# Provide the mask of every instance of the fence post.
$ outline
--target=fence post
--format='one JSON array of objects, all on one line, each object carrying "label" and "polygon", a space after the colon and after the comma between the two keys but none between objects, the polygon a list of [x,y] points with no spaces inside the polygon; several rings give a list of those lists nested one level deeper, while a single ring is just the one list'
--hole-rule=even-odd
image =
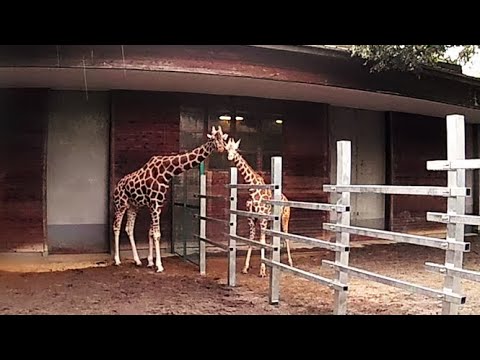
[{"label": "fence post", "polygon": [[[273,200],[282,201],[282,157],[271,157],[271,184],[275,185],[273,192]],[[277,304],[279,301],[280,275],[280,268],[273,266],[270,268],[269,299],[270,304]],[[272,213],[276,218],[271,222],[272,230],[277,231],[281,231],[281,205],[273,205],[272,209]],[[271,252],[271,260],[275,262],[280,262],[280,237],[276,236],[272,236],[272,244],[274,247]]]},{"label": "fence post", "polygon": [[[200,216],[205,218],[207,214],[206,207],[206,175],[201,173],[200,178]],[[199,266],[201,275],[206,275],[206,243],[200,239],[199,248]],[[199,234],[201,238],[206,238],[206,219],[200,219],[200,229]]]},{"label": "fence post", "polygon": [[[236,241],[229,235],[228,260],[228,286],[236,286]],[[230,210],[237,210],[237,193],[238,191],[236,187],[230,187]],[[237,215],[230,212],[230,220],[229,224],[230,228],[230,235],[236,236],[237,228]],[[237,167],[230,167],[230,185],[237,185]]]},{"label": "fence post", "polygon": [[[463,115],[448,115],[446,119],[447,137],[447,159],[448,161],[465,159],[465,124]],[[447,202],[447,214],[465,215],[465,197],[455,196],[449,196]],[[463,252],[458,250],[446,250],[445,263],[445,267],[462,269],[463,264]],[[464,224],[457,224],[447,223],[447,241],[456,242],[464,242]],[[465,187],[465,169],[448,170],[448,188],[461,187]],[[445,275],[444,283],[444,292],[460,294],[461,288],[460,278],[453,275]],[[442,304],[442,315],[458,315],[459,305],[444,300]]]},{"label": "fence post", "polygon": [[[337,172],[336,185],[350,185],[351,181],[351,141],[337,141]],[[341,290],[334,290],[334,314],[339,315],[345,315],[347,306],[347,291]],[[335,263],[341,265],[348,266],[349,258],[349,252],[345,251],[337,251],[335,254]],[[350,211],[344,212],[337,212],[337,219],[336,223],[339,225],[350,225]],[[349,246],[350,234],[345,232],[336,232],[336,243],[342,245]],[[342,192],[340,197],[337,202],[338,205],[350,206],[350,192]],[[341,270],[336,270],[335,275],[335,279],[341,283],[347,285],[348,279],[348,274]]]}]

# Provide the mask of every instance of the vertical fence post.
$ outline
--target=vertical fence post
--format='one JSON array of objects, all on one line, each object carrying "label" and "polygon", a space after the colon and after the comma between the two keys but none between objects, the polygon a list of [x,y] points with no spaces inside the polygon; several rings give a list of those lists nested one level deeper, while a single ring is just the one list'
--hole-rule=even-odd
[{"label": "vertical fence post", "polygon": [[[229,235],[228,268],[228,286],[236,286],[236,241]],[[230,187],[230,210],[237,210],[237,193],[238,191],[236,187]],[[230,212],[230,219],[229,223],[230,229],[230,235],[236,236],[237,230],[237,215]],[[237,185],[237,167],[230,167],[230,185]]]},{"label": "vertical fence post", "polygon": [[[337,141],[337,172],[336,185],[350,185],[351,181],[351,141]],[[341,290],[334,290],[334,314],[339,315],[345,315],[347,306],[347,291]],[[338,264],[348,266],[349,258],[349,252],[343,251],[337,251],[335,254],[335,263]],[[336,223],[339,225],[350,225],[350,211],[337,213],[337,219]],[[342,245],[349,246],[350,234],[343,232],[336,232],[336,243]],[[350,206],[350,192],[342,192],[340,197],[337,202],[338,205]],[[336,270],[335,279],[339,282],[346,285],[348,281],[348,274],[340,270]]]},{"label": "vertical fence post", "polygon": [[[200,178],[200,217],[206,217],[207,212],[206,205],[206,200],[208,200],[204,197],[206,194],[206,175],[201,173]],[[206,275],[206,243],[200,239],[199,248],[199,266],[201,275]],[[201,238],[206,238],[206,219],[200,219],[200,229],[199,234]]]},{"label": "vertical fence post", "polygon": [[[447,157],[448,161],[465,159],[465,127],[464,116],[460,115],[448,115],[446,120],[447,124]],[[447,202],[447,210],[448,214],[465,215],[465,197],[455,196],[449,196]],[[446,250],[445,265],[448,268],[456,268],[461,269],[463,265],[463,252],[458,250]],[[447,223],[447,241],[456,242],[464,242],[464,224],[457,224]],[[461,187],[465,187],[465,169],[448,170],[448,188]],[[445,275],[444,288],[445,292],[460,294],[461,290],[461,285],[460,278],[452,275]],[[447,315],[454,315],[458,314],[459,304],[454,304],[444,300],[442,305],[442,314]]]},{"label": "vertical fence post", "polygon": [[[280,201],[282,198],[282,157],[271,157],[271,184],[275,185],[273,192],[273,200]],[[280,269],[274,266],[270,267],[269,300],[270,304],[276,304],[279,302],[280,280]],[[271,222],[272,230],[277,231],[281,231],[281,205],[273,205],[272,209],[272,213],[276,218]],[[271,252],[271,261],[280,262],[280,237],[276,236],[272,236],[272,242],[273,248]]]}]

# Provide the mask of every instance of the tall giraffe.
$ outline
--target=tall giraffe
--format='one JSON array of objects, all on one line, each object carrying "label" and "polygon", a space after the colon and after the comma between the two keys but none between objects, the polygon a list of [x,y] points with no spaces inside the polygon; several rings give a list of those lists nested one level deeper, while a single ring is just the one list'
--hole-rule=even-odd
[{"label": "tall giraffe", "polygon": [[160,218],[170,181],[173,177],[197,166],[209,156],[213,151],[224,152],[224,142],[229,136],[223,133],[220,126],[217,131],[213,126],[211,134],[207,134],[208,141],[202,145],[187,153],[170,156],[154,156],[141,168],[136,171],[126,175],[118,182],[114,192],[114,205],[115,211],[113,227],[115,239],[115,253],[114,258],[116,266],[121,264],[119,252],[119,238],[123,216],[127,211],[127,219],[125,231],[128,235],[131,244],[134,260],[137,265],[142,265],[136,247],[134,237],[134,224],[139,209],[144,206],[148,207],[151,218],[149,233],[149,244],[148,267],[153,267],[153,242],[155,243],[157,272],[162,272],[164,269],[162,265],[160,253]]},{"label": "tall giraffe", "polygon": [[[255,172],[245,159],[240,155],[238,151],[240,140],[236,142],[233,138],[229,138],[228,142],[225,144],[228,160],[233,161],[247,184],[261,185],[265,184],[263,177],[259,174]],[[268,189],[252,189],[250,192],[250,199],[246,201],[246,207],[247,211],[268,215],[272,213],[272,206],[262,201],[272,199],[272,191]],[[281,226],[283,232],[288,232],[288,228],[290,217],[290,207],[283,206],[281,209]],[[255,230],[257,218],[248,218],[249,230],[249,239],[254,240],[255,234]],[[249,267],[252,248],[249,244],[245,264],[242,273],[247,274]],[[288,239],[285,239],[287,250],[289,266],[293,266],[289,243]],[[267,229],[268,220],[263,218],[260,222],[260,228],[263,230]],[[260,276],[265,278],[266,274],[265,264],[262,263],[260,269]],[[261,243],[265,243],[265,236],[262,231],[260,238]],[[289,201],[283,193],[282,192],[282,201]],[[262,247],[261,252],[263,258],[264,250]]]}]

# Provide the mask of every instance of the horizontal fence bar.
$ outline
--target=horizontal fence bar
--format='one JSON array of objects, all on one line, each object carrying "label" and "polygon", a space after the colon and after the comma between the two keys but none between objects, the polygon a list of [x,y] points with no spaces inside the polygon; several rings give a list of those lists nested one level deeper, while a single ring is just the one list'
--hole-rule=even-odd
[{"label": "horizontal fence bar", "polygon": [[446,241],[448,240],[437,238],[407,234],[382,230],[373,229],[328,223],[323,223],[323,229],[338,232],[344,232],[359,235],[405,243],[406,243],[443,249],[456,250],[466,252],[470,251],[470,243],[464,242]]},{"label": "horizontal fence bar", "polygon": [[229,236],[234,240],[241,242],[252,244],[263,248],[267,248],[277,250],[275,249],[277,248],[270,244],[264,243],[254,240],[250,240],[250,239],[238,236],[238,235],[225,234],[223,235]]},{"label": "horizontal fence bar", "polygon": [[443,213],[432,212],[428,212],[426,217],[428,221],[443,223],[465,224],[470,225],[475,225],[480,226],[480,216],[470,215],[458,215]]},{"label": "horizontal fence bar", "polygon": [[477,282],[480,282],[480,272],[470,270],[454,268],[448,268],[444,265],[426,262],[425,265],[426,270],[433,272],[436,272],[452,276],[456,276],[465,279]]},{"label": "horizontal fence bar", "polygon": [[276,231],[269,229],[265,230],[265,234],[271,236],[279,236],[280,238],[292,240],[302,242],[309,243],[317,246],[323,248],[334,251],[349,251],[350,249],[349,247],[341,244],[332,243],[328,241],[316,239],[304,236]]},{"label": "horizontal fence bar", "polygon": [[444,170],[470,169],[480,169],[480,159],[465,159],[463,160],[451,160],[453,161],[445,160],[441,160],[427,161],[427,170],[435,170],[439,171]]},{"label": "horizontal fence bar", "polygon": [[379,185],[323,185],[323,190],[326,192],[341,192],[364,193],[398,194],[399,195],[416,195],[439,196],[445,197],[458,196],[466,197],[471,195],[471,188],[463,187],[453,188],[447,187],[425,186],[401,186]]},{"label": "horizontal fence bar", "polygon": [[233,214],[243,216],[256,218],[260,219],[277,220],[278,220],[278,217],[274,216],[275,215],[261,214],[253,212],[246,211],[240,210],[230,210],[230,213]]},{"label": "horizontal fence bar", "polygon": [[266,200],[263,202],[269,203],[273,205],[287,206],[288,207],[305,209],[312,210],[332,211],[339,212],[345,212],[350,211],[350,206],[332,204],[318,203],[309,202],[289,201]]},{"label": "horizontal fence bar", "polygon": [[194,214],[193,216],[201,220],[205,220],[217,222],[222,223],[226,225],[229,225],[229,221],[224,219],[219,219],[211,217],[205,216],[201,216],[198,214]]},{"label": "horizontal fence bar", "polygon": [[417,294],[428,296],[458,304],[464,304],[467,297],[452,293],[445,293],[442,291],[425,287],[389,277],[381,275],[364,270],[348,266],[341,265],[331,261],[326,260],[322,260],[322,265],[326,265],[338,270],[343,271],[349,274],[360,278],[377,282],[386,285],[398,288]]},{"label": "horizontal fence bar", "polygon": [[194,198],[198,198],[215,199],[226,199],[226,197],[225,196],[217,195],[204,195],[196,193],[193,194]]},{"label": "horizontal fence bar", "polygon": [[346,291],[348,290],[348,286],[344,284],[341,284],[333,280],[328,279],[318,275],[310,273],[306,271],[292,267],[282,263],[270,260],[263,258],[265,259],[260,260],[268,266],[272,267],[276,267],[283,271],[288,272],[300,277],[319,283],[335,290]]},{"label": "horizontal fence bar", "polygon": [[228,188],[247,189],[253,189],[251,190],[262,189],[278,189],[278,185],[270,184],[256,184],[258,185],[252,184],[226,184],[228,185],[224,185]]},{"label": "horizontal fence bar", "polygon": [[174,202],[173,205],[176,206],[183,207],[189,209],[200,209],[200,206],[191,204],[184,203],[178,202]]},{"label": "horizontal fence bar", "polygon": [[219,243],[206,238],[202,237],[197,234],[193,234],[193,236],[201,241],[203,241],[219,248],[224,249],[222,250],[228,251],[228,245]]}]

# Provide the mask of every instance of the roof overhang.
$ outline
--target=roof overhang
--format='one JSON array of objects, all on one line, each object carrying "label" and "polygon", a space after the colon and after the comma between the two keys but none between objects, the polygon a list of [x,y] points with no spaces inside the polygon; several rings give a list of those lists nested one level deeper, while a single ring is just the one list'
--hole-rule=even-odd
[{"label": "roof overhang", "polygon": [[168,71],[104,69],[60,68],[26,67],[0,67],[0,88],[43,88],[91,91],[120,90],[136,90],[177,92],[257,97],[264,98],[317,102],[346,107],[370,110],[404,112],[439,117],[443,117],[452,113],[465,115],[467,122],[480,123],[480,110],[403,96],[323,85],[288,81],[193,73]]}]

